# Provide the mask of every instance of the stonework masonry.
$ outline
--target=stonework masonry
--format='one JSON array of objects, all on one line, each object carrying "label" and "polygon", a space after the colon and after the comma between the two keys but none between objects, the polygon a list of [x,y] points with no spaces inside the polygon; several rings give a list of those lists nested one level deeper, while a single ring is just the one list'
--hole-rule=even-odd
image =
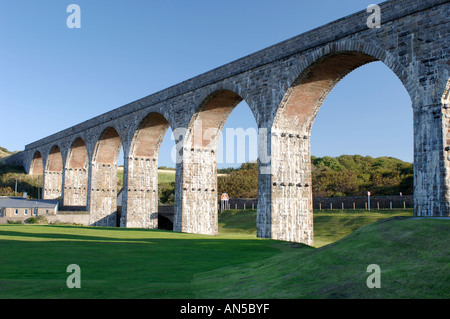
[{"label": "stonework masonry", "polygon": [[[323,101],[336,84],[354,69],[374,61],[381,61],[395,73],[410,96],[414,119],[414,207],[416,216],[450,216],[450,114],[449,108],[450,70],[449,57],[450,3],[445,0],[393,0],[381,4],[382,28],[369,29],[366,23],[369,13],[363,10],[250,55],[52,135],[27,145],[24,151],[12,157],[8,161],[22,164],[29,173],[44,173],[44,197],[62,196],[65,204],[86,205],[92,225],[116,226],[116,199],[118,191],[115,187],[118,149],[122,146],[125,154],[123,208],[119,225],[126,227],[157,228],[157,190],[156,163],[161,133],[170,126],[176,138],[177,156],[174,231],[217,235],[217,174],[216,155],[218,135],[214,129],[220,130],[236,104],[245,99],[254,116],[260,133],[257,236],[313,244],[310,144],[311,126]],[[154,150],[152,154],[136,154],[137,138],[141,147]],[[62,164],[56,170],[48,165],[58,155]],[[194,136],[204,135],[200,142]]]}]

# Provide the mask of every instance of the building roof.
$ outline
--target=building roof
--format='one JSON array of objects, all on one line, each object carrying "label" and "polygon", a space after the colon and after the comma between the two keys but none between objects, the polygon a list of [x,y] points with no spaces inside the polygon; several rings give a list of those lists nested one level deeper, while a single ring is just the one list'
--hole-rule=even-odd
[{"label": "building roof", "polygon": [[58,201],[46,200],[30,200],[18,197],[0,197],[0,208],[52,208],[56,208],[58,204]]}]

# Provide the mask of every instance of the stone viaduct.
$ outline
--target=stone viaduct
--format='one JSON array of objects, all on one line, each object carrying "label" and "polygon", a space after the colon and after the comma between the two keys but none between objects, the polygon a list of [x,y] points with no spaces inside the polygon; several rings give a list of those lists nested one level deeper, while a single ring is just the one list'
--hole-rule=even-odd
[{"label": "stone viaduct", "polygon": [[[156,228],[158,204],[157,166],[160,145],[169,126],[174,132],[177,152],[174,231],[215,235],[218,231],[217,159],[216,151],[219,136],[227,117],[238,103],[244,99],[252,111],[259,129],[259,167],[257,237],[313,244],[313,228],[310,147],[310,132],[316,114],[327,95],[340,80],[353,70],[373,61],[381,61],[396,74],[409,94],[413,110],[414,134],[414,207],[416,216],[450,216],[450,117],[449,104],[450,76],[449,48],[450,30],[450,3],[446,0],[393,0],[381,3],[381,28],[369,28],[366,21],[371,14],[364,10],[277,44],[62,131],[27,145],[24,151],[10,158],[10,162],[21,163],[29,174],[43,174],[43,198],[61,198],[66,206],[86,206],[92,225],[129,227]],[[116,187],[118,155],[122,145],[124,152],[124,185],[121,220],[116,222]]]}]

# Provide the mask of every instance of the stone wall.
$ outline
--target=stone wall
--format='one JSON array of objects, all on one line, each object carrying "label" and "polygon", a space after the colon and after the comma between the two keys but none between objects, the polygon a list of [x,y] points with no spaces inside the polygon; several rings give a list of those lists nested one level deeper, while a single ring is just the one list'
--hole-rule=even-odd
[{"label": "stone wall", "polygon": [[[48,214],[44,215],[46,218],[49,224],[55,223],[59,223],[76,224],[88,226],[89,224],[89,213],[75,213],[66,212],[63,214]],[[0,224],[6,224],[10,221],[25,221],[31,217],[0,217]],[[37,216],[32,216],[35,217]]]},{"label": "stone wall", "polygon": [[89,214],[87,213],[82,213],[74,212],[75,213],[66,212],[62,213],[64,214],[46,215],[46,217],[48,222],[51,223],[61,223],[74,224],[78,224],[86,226],[90,226],[89,218]]}]

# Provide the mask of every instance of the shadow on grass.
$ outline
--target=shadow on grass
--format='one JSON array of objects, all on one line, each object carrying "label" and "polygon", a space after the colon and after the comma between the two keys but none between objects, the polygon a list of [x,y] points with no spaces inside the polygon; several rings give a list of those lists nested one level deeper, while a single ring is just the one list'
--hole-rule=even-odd
[{"label": "shadow on grass", "polygon": [[[100,242],[131,243],[156,243],[180,241],[182,243],[194,242],[214,245],[215,244],[243,245],[244,244],[257,244],[265,246],[264,242],[270,245],[278,243],[289,245],[286,242],[269,239],[253,238],[241,238],[243,239],[213,236],[192,234],[154,229],[124,228],[95,227],[85,226],[73,226],[31,225],[26,226],[22,225],[6,225],[0,229],[0,241],[9,240],[13,237],[45,239],[56,240]],[[101,232],[106,236],[76,234],[59,232],[58,229],[66,229],[70,230],[96,233]],[[36,232],[32,231],[36,227],[43,229],[49,227],[56,232]],[[133,237],[133,233],[140,233],[146,237]],[[23,231],[13,229],[26,227]],[[123,233],[123,237],[117,235],[117,233]],[[6,228],[11,228],[11,230],[3,230]],[[131,233],[128,237],[126,233]],[[177,238],[172,237],[177,235]],[[159,236],[164,235],[168,237]]]}]

